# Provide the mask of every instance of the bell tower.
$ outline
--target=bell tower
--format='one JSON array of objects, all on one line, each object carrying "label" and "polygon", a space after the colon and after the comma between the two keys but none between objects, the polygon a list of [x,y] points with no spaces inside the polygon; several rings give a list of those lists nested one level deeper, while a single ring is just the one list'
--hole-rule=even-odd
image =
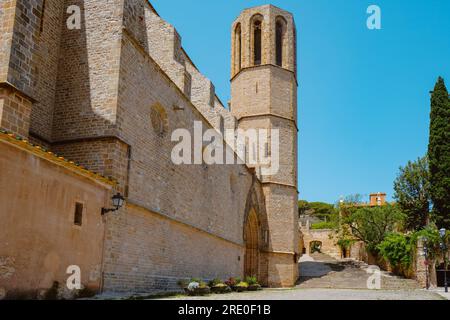
[{"label": "bell tower", "polygon": [[279,144],[265,146],[266,153],[271,159],[278,158],[278,169],[269,175],[263,175],[258,164],[254,166],[262,185],[265,197],[267,217],[269,229],[265,236],[268,242],[267,262],[268,266],[268,285],[274,287],[293,286],[298,277],[298,215],[297,202],[298,198],[297,177],[297,80],[296,45],[296,28],[292,14],[272,5],[265,5],[244,10],[234,22],[232,28],[231,99],[231,111],[238,121],[238,128],[245,131],[251,129],[266,129],[270,135],[277,130]]}]

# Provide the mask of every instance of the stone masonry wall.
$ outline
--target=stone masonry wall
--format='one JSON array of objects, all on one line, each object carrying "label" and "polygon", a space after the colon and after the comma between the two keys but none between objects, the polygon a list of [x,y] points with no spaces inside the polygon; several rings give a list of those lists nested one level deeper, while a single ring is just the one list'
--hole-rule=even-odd
[{"label": "stone masonry wall", "polygon": [[113,137],[88,140],[81,140],[52,145],[52,149],[56,154],[65,156],[78,164],[95,172],[102,173],[104,176],[112,178],[118,182],[115,189],[123,194],[127,195],[128,179],[128,166],[129,146],[123,142]]},{"label": "stone masonry wall", "polygon": [[226,279],[232,276],[242,276],[244,249],[241,245],[230,242],[181,223],[176,222],[144,209],[128,204],[119,214],[108,216],[108,230],[106,238],[105,265],[105,280],[104,287],[105,291],[131,292],[178,291],[177,280],[194,277],[205,279],[221,278]]},{"label": "stone masonry wall", "polygon": [[419,284],[423,288],[436,288],[437,284],[436,259],[430,259],[428,256],[428,262],[424,253],[424,242],[423,238],[419,238],[417,244],[416,252],[415,256],[413,260],[413,277]]},{"label": "stone masonry wall", "polygon": [[[118,180],[117,190],[127,195],[127,206],[118,212],[107,216],[104,258],[104,291],[142,291],[173,288],[176,279],[193,277],[210,278],[216,277],[243,276],[244,244],[244,222],[249,211],[249,195],[256,191],[260,196],[256,199],[261,226],[261,272],[269,284],[286,286],[294,283],[297,276],[296,252],[297,234],[286,230],[286,225],[296,226],[296,179],[292,180],[295,169],[284,165],[284,177],[295,186],[262,185],[245,165],[174,164],[171,153],[178,141],[171,141],[171,135],[177,129],[185,129],[194,138],[194,123],[201,124],[200,135],[207,129],[235,128],[236,124],[233,114],[226,110],[215,94],[213,84],[199,72],[181,47],[181,38],[173,27],[162,20],[144,0],[67,1],[47,0],[46,11],[42,6],[43,0],[18,0],[12,41],[11,47],[18,52],[10,62],[7,73],[8,81],[26,94],[20,94],[10,86],[0,92],[0,121],[27,137],[29,122],[36,140],[49,140],[53,151],[90,169]],[[70,5],[80,6],[82,15],[81,30],[70,30],[63,25],[69,15],[63,12]],[[286,126],[284,155],[291,161],[296,161],[296,151],[287,147],[295,145],[290,126]],[[22,96],[31,95],[22,104],[14,105]],[[293,95],[286,97],[286,103],[293,103]],[[191,149],[192,154],[203,151]],[[32,107],[33,97],[38,101]],[[270,7],[272,13],[278,10]]]},{"label": "stone masonry wall", "polygon": [[[130,184],[130,200],[135,201],[145,207],[166,213],[174,217],[189,221],[200,227],[238,242],[242,240],[242,226],[246,196],[251,185],[251,177],[244,165],[175,165],[171,157],[173,147],[179,142],[171,140],[171,135],[174,130],[181,128],[187,129],[194,138],[194,121],[200,121],[204,130],[211,128],[200,113],[190,103],[170,80],[159,69],[149,56],[139,50],[132,38],[125,36],[123,41],[121,67],[118,126],[123,139],[131,145]],[[162,135],[152,125],[151,116],[152,106],[159,105],[165,114],[167,127]],[[231,176],[235,177],[235,187],[231,186]],[[180,106],[184,110],[173,110],[174,105]],[[192,185],[197,185],[193,190]],[[217,203],[222,204],[218,208]]]},{"label": "stone masonry wall", "polygon": [[[66,7],[70,5],[78,5],[81,9],[81,30],[71,30],[63,28],[61,47],[60,51],[56,95],[56,105],[53,126],[53,140],[56,142],[81,138],[112,136],[116,134],[115,130],[118,87],[120,52],[120,45],[122,22],[123,0],[112,0],[102,1],[101,7],[98,1],[66,0]],[[64,20],[68,19],[68,14],[64,14]]]},{"label": "stone masonry wall", "polygon": [[[97,292],[101,286],[101,272],[103,241],[105,224],[102,220],[101,209],[109,202],[111,185],[88,177],[74,169],[65,167],[66,162],[60,161],[23,142],[17,142],[14,138],[12,143],[2,136],[0,140],[0,223],[1,227],[0,238],[0,288],[5,289],[6,299],[30,299],[43,298],[43,294],[57,281],[63,290],[68,277],[67,268],[74,265],[79,266],[81,271],[81,282],[83,286]],[[81,226],[74,223],[75,203],[83,204]]]},{"label": "stone masonry wall", "polygon": [[[272,174],[264,174],[265,165],[255,167],[263,185],[270,232],[269,253],[269,283],[273,286],[289,286],[295,283],[298,271],[296,258],[298,253],[298,223],[297,202],[298,198],[297,187],[297,97],[296,92],[297,88],[295,64],[295,43],[294,38],[295,26],[292,14],[271,5],[265,5],[244,10],[235,21],[232,28],[231,97],[231,111],[238,121],[238,129],[267,129],[269,138],[278,132],[278,145],[268,144],[266,154],[272,156]],[[278,20],[284,21],[285,32],[283,44],[283,60],[281,65],[276,65],[275,48],[275,27]],[[254,21],[261,21],[261,63],[254,62]],[[237,26],[240,31],[240,44],[235,38],[239,36],[236,30]],[[240,56],[240,64],[235,60]],[[235,52],[240,49],[240,53]]]},{"label": "stone masonry wall", "polygon": [[15,18],[16,4],[16,0],[5,0],[0,2],[0,82],[6,82],[9,69],[9,65],[11,53],[11,47],[13,34],[13,30]]},{"label": "stone masonry wall", "polygon": [[36,46],[37,53],[33,62],[33,73],[36,77],[33,84],[34,90],[34,97],[37,101],[33,106],[31,117],[30,130],[32,135],[48,141],[52,140],[52,131],[53,115],[55,103],[56,83],[58,70],[59,50],[61,39],[61,33],[63,26],[63,11],[65,10],[64,1],[58,0],[45,0],[45,8],[42,1],[38,8],[32,10],[38,20],[39,25],[39,29],[33,40]]},{"label": "stone masonry wall", "polygon": [[28,137],[32,104],[29,99],[20,94],[19,92],[8,87],[0,87],[0,128],[4,129],[12,133],[26,138]]},{"label": "stone masonry wall", "polygon": [[[130,33],[134,35],[136,39],[140,39],[146,36],[148,44],[142,46],[162,69],[213,126],[219,132],[222,120],[225,128],[235,128],[235,119],[229,111],[225,109],[221,102],[216,98],[214,84],[204,75],[200,72],[181,47],[181,38],[176,29],[170,24],[161,18],[148,4],[144,9],[145,13],[146,34],[142,37],[142,32],[138,32],[132,23],[128,21],[132,19],[125,19],[126,25],[130,24]],[[140,8],[143,2],[139,0],[129,1],[135,4],[135,8]],[[141,9],[134,9],[133,11]]]},{"label": "stone masonry wall", "polygon": [[[118,215],[108,220],[108,234],[105,255],[105,291],[129,291],[133,286],[142,291],[154,288],[172,289],[176,279],[194,277],[209,278],[242,275],[243,267],[243,226],[247,199],[252,183],[252,176],[244,165],[175,165],[171,158],[172,149],[178,143],[170,141],[172,132],[180,127],[186,129],[194,136],[194,121],[201,122],[204,131],[211,127],[201,113],[193,106],[184,93],[160,68],[130,32],[125,29],[122,40],[118,106],[117,113],[117,126],[120,137],[131,146],[129,181],[128,206]],[[163,132],[153,126],[152,111],[155,107],[164,121]]]},{"label": "stone masonry wall", "polygon": [[[272,5],[264,5],[244,10],[234,22],[231,29],[232,39],[231,45],[232,51],[232,60],[231,77],[233,78],[241,70],[253,66],[253,46],[251,42],[253,38],[253,30],[251,24],[255,17],[262,17],[262,65],[267,64],[276,65],[275,50],[275,30],[276,20],[282,18],[286,23],[287,30],[285,34],[284,42],[283,68],[296,73],[296,46],[295,23],[292,15],[285,11]],[[241,69],[236,68],[235,57],[240,56],[234,54],[236,47],[235,31],[238,24],[240,24],[241,30]]]},{"label": "stone masonry wall", "polygon": [[9,62],[6,80],[27,95],[34,96],[35,92],[35,84],[37,79],[37,75],[35,71],[38,48],[35,39],[38,35],[40,28],[40,13],[42,10],[42,0],[17,0],[9,5],[15,5],[15,13],[13,25],[13,33],[10,45],[10,50],[11,54]]},{"label": "stone masonry wall", "polygon": [[[146,51],[160,66],[171,79],[187,96],[191,89],[192,88],[187,88],[187,85],[191,86],[191,80],[185,65],[185,59],[182,53],[181,42],[181,37],[173,26],[157,15],[150,6],[144,4],[145,16],[145,33],[146,43],[142,46]],[[138,7],[144,3],[144,1],[136,0],[131,1]],[[130,31],[136,38],[139,37],[130,27]]]},{"label": "stone masonry wall", "polygon": [[312,241],[319,241],[322,243],[321,252],[337,259],[342,258],[341,253],[340,247],[336,244],[337,240],[334,237],[334,230],[310,230],[302,228],[303,241],[304,243],[306,254],[310,254],[311,246]]}]

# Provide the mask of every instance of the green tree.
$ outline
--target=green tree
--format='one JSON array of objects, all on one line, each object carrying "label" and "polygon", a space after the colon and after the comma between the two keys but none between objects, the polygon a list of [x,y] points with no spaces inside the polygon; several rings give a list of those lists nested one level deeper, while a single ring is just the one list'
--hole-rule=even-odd
[{"label": "green tree", "polygon": [[405,167],[400,167],[400,171],[394,183],[394,188],[395,192],[394,196],[401,211],[406,215],[405,220],[405,228],[412,231],[420,229],[427,225],[430,205],[430,194],[428,162],[426,157],[423,157],[414,162],[409,161]]},{"label": "green tree", "polygon": [[359,194],[351,194],[353,195],[348,195],[343,199],[341,204],[345,205],[345,206],[362,204],[364,202],[363,199],[364,198],[363,195]]},{"label": "green tree", "polygon": [[305,214],[309,215],[314,216],[324,221],[330,221],[333,216],[337,214],[337,210],[334,205],[326,203],[320,202],[309,202],[305,200],[298,200],[298,211],[300,216]]},{"label": "green tree", "polygon": [[381,256],[394,268],[394,272],[399,274],[406,275],[411,272],[416,253],[417,243],[419,238],[426,239],[426,243],[428,248],[428,259],[433,260],[440,255],[441,251],[440,246],[441,239],[439,232],[435,226],[430,225],[421,230],[410,234],[395,233],[391,233],[386,236],[383,242],[378,245],[377,248]]},{"label": "green tree", "polygon": [[408,270],[411,266],[413,259],[413,253],[416,243],[411,241],[411,235],[407,235],[400,233],[389,233],[385,238],[377,247],[380,254],[385,260],[389,262],[392,267],[399,270],[395,270],[399,273],[403,273],[402,271]]},{"label": "green tree", "polygon": [[385,238],[387,234],[394,232],[403,221],[404,215],[398,208],[397,206],[388,204],[384,206],[368,207],[354,207],[349,210],[346,210],[341,219],[341,229],[345,230],[349,230],[352,237],[365,243],[367,247],[367,249],[373,253],[377,253],[377,247]]},{"label": "green tree", "polygon": [[439,77],[431,96],[430,133],[428,153],[430,176],[430,192],[433,205],[432,213],[438,227],[443,227],[450,228],[450,106],[449,95],[443,78]]},{"label": "green tree", "polygon": [[313,213],[313,215],[324,221],[329,221],[336,215],[337,211],[334,205],[326,203],[320,202],[310,202],[309,205]]},{"label": "green tree", "polygon": [[298,210],[299,216],[305,215],[311,208],[310,209],[309,203],[305,200],[299,200],[298,203]]}]

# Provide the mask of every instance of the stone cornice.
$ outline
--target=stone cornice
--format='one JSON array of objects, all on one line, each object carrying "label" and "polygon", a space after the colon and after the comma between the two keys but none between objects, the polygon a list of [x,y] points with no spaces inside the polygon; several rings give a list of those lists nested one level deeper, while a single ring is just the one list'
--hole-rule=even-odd
[{"label": "stone cornice", "polygon": [[262,113],[260,114],[255,114],[244,116],[243,116],[236,120],[240,121],[244,119],[252,118],[265,117],[273,117],[289,121],[293,122],[298,133],[299,131],[297,124],[297,121],[291,118],[286,117],[272,113]]},{"label": "stone cornice", "polygon": [[297,87],[299,86],[296,73],[294,71],[269,63],[265,63],[267,64],[254,65],[256,66],[243,67],[235,74],[231,77],[230,81],[232,81],[239,75],[245,71],[249,71],[249,70],[267,67],[272,67],[280,69],[292,74],[295,80]]},{"label": "stone cornice", "polygon": [[294,185],[290,184],[282,183],[278,182],[264,181],[266,182],[261,182],[262,185],[270,185],[268,184],[276,185],[284,187],[291,188],[295,189],[297,192],[298,194],[299,192],[298,187]]}]

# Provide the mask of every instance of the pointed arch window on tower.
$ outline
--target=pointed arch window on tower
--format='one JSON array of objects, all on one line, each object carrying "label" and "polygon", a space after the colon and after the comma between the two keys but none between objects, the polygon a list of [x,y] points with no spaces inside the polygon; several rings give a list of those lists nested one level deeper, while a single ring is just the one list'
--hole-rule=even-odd
[{"label": "pointed arch window on tower", "polygon": [[42,6],[40,14],[40,25],[39,34],[41,34],[43,32],[44,28],[44,22],[46,6],[46,0],[43,0]]},{"label": "pointed arch window on tower", "polygon": [[295,26],[293,29],[294,46],[294,66],[295,74],[297,74],[297,36]]},{"label": "pointed arch window on tower", "polygon": [[241,27],[240,23],[236,26],[235,33],[235,57],[234,55],[235,63],[235,72],[236,72],[240,71],[241,67],[242,53],[242,44]]},{"label": "pointed arch window on tower", "polygon": [[275,46],[276,58],[276,65],[281,66],[279,67],[283,66],[283,60],[285,40],[285,34],[286,26],[284,22],[281,19],[276,22],[276,42]]},{"label": "pointed arch window on tower", "polygon": [[254,65],[259,65],[261,64],[262,50],[262,24],[260,20],[256,20],[254,23],[253,27],[254,37],[253,41],[254,41],[253,47],[254,51]]}]

